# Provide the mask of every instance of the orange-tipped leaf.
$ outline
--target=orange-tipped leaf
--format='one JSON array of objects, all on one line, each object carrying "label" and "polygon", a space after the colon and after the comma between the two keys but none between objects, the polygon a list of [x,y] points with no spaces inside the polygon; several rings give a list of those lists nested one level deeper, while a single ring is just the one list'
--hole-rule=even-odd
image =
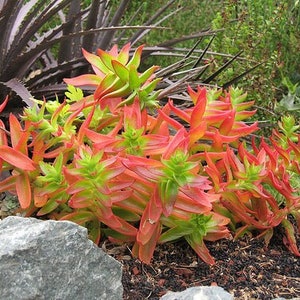
[{"label": "orange-tipped leaf", "polygon": [[36,169],[32,160],[28,157],[22,153],[8,146],[4,145],[0,145],[0,158],[2,159],[11,165],[16,167],[25,171],[33,171]]}]

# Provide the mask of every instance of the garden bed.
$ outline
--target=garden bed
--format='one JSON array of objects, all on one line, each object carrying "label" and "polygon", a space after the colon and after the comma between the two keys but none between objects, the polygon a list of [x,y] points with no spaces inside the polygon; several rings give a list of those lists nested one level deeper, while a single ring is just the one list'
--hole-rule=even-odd
[{"label": "garden bed", "polygon": [[[107,253],[123,264],[123,276],[124,300],[139,299],[146,299],[157,300],[168,291],[180,291],[193,286],[206,286],[217,285],[222,287],[236,298],[244,300],[257,299],[269,300],[278,297],[289,299],[293,297],[300,297],[300,259],[287,250],[283,244],[281,231],[277,229],[267,248],[262,240],[257,239],[246,236],[235,241],[231,239],[224,239],[214,242],[205,242],[216,262],[214,266],[209,266],[200,259],[184,240],[176,243],[169,243],[158,245],[150,265],[146,265],[133,258],[130,251],[132,245],[125,245],[117,246],[106,240],[102,241],[100,247]],[[17,206],[16,197],[4,197],[0,202],[1,218],[14,214]],[[298,235],[298,246],[300,246],[300,239]]]}]

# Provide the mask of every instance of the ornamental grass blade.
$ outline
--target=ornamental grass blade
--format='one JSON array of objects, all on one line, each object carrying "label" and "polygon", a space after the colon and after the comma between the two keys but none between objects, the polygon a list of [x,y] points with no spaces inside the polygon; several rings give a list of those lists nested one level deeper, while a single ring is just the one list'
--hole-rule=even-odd
[{"label": "ornamental grass blade", "polygon": [[[123,17],[126,11],[127,7],[130,2],[130,0],[122,0],[118,6],[118,7],[109,24],[108,27],[115,27],[119,25],[122,17]],[[112,40],[114,36],[115,32],[112,32],[106,31],[101,38],[98,48],[105,49],[107,48],[107,45],[111,45]]]},{"label": "ornamental grass blade", "polygon": [[220,68],[210,76],[207,79],[203,80],[203,83],[206,84],[210,82],[214,79],[225,70],[240,56],[243,51],[240,51],[227,62]]},{"label": "ornamental grass blade", "polygon": [[[81,7],[81,0],[71,0],[69,8],[67,15],[66,14],[64,23],[68,24],[63,28],[62,34],[66,36],[75,32],[81,31],[83,25],[81,21],[81,16],[83,13]],[[75,57],[79,57],[81,54],[81,36],[76,36],[68,40],[62,40],[59,46],[59,51],[57,57],[58,64],[59,64],[65,61],[70,61]],[[92,2],[97,2],[96,0]],[[62,15],[64,13],[61,11]],[[76,73],[74,69],[75,74]]]},{"label": "ornamental grass blade", "polygon": [[23,83],[19,80],[15,78],[13,78],[6,82],[0,82],[0,83],[9,88],[13,91],[18,95],[19,95],[21,99],[25,102],[27,106],[31,107],[35,106],[34,105],[33,97],[30,92],[27,88],[24,83]]},{"label": "ornamental grass blade", "polygon": [[[204,56],[207,52],[212,43],[216,36],[214,33],[213,35],[208,43],[204,49],[199,57],[194,64],[192,68],[196,68],[202,60]],[[199,39],[199,43],[202,39],[202,36],[200,41]],[[200,77],[195,78],[197,79]]]},{"label": "ornamental grass blade", "polygon": [[250,73],[260,66],[266,62],[262,62],[255,65],[255,66],[249,69],[237,76],[232,79],[224,84],[223,84],[222,88],[225,89],[226,89],[231,86],[237,82],[242,78],[246,76],[246,75]]},{"label": "ornamental grass blade", "polygon": [[[86,21],[86,25],[85,29],[88,30],[99,27],[99,19],[102,23],[102,21],[104,17],[106,3],[103,1],[92,1],[91,5],[88,11],[88,15]],[[93,51],[93,46],[98,43],[97,42],[96,36],[92,35],[90,36],[84,36],[82,40],[82,48],[87,50],[88,51]]]},{"label": "ornamental grass blade", "polygon": [[[170,7],[174,0],[172,0],[162,7],[151,17],[149,19],[145,24],[148,25],[153,24],[153,23],[156,19],[160,17],[160,18],[155,24],[154,22],[154,26],[157,26],[174,15],[182,9],[181,7],[178,8],[174,11],[165,16],[162,16],[165,10],[166,11],[168,7]],[[148,29],[149,30],[144,30],[136,33],[130,40],[132,45],[143,38],[146,34],[148,34],[150,30]]]}]

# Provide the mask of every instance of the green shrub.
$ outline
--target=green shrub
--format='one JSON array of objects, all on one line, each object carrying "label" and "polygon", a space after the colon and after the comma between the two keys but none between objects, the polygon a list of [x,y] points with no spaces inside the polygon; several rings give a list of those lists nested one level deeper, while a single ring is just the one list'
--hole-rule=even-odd
[{"label": "green shrub", "polygon": [[[250,62],[253,60],[264,63],[255,73],[251,73],[246,76],[240,84],[240,87],[245,87],[251,96],[257,99],[256,105],[264,110],[258,112],[261,120],[277,120],[274,114],[267,112],[269,111],[273,112],[277,101],[281,99],[282,93],[281,74],[283,73],[285,77],[292,79],[299,74],[300,59],[299,54],[299,40],[300,36],[299,25],[299,18],[300,8],[299,1],[294,1],[253,0],[249,1],[229,1],[217,14],[212,23],[212,29],[225,29],[218,33],[212,47],[216,51],[221,51],[227,53],[235,53],[243,49],[243,56]],[[226,76],[232,72],[237,73],[237,68],[228,71],[222,74],[226,81]]]}]

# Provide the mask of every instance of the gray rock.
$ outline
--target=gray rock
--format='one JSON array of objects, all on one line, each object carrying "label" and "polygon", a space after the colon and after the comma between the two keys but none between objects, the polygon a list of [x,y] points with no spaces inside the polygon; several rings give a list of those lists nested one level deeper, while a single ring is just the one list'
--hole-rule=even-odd
[{"label": "gray rock", "polygon": [[202,286],[198,287],[193,287],[189,288],[184,291],[180,292],[169,292],[160,298],[162,300],[232,300],[234,299],[232,295],[227,292],[222,288],[217,286]]},{"label": "gray rock", "polygon": [[32,218],[8,217],[0,222],[0,300],[52,299],[75,300],[109,299],[113,300],[122,299],[123,289],[121,282],[122,272],[121,264],[105,253],[87,238],[87,230],[71,222],[65,221],[43,221]]}]

